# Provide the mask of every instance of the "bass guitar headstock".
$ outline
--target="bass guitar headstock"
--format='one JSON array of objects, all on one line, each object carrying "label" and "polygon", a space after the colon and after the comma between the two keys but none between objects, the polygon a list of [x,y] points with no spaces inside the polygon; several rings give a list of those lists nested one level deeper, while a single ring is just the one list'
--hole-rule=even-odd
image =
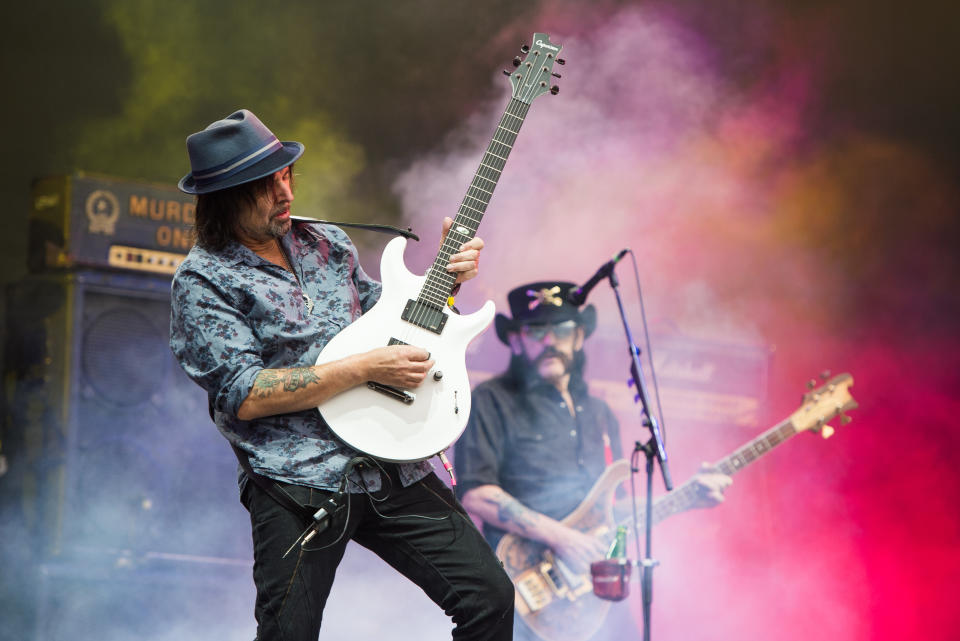
[{"label": "bass guitar headstock", "polygon": [[525,54],[525,58],[515,57],[512,64],[517,68],[512,72],[505,69],[504,74],[509,76],[513,88],[512,97],[529,105],[537,97],[548,92],[555,95],[559,92],[559,86],[550,84],[552,77],[561,78],[560,74],[553,71],[554,64],[565,65],[565,60],[557,57],[563,47],[551,42],[548,34],[542,33],[534,33],[532,46],[525,45],[521,46],[521,52]]},{"label": "bass guitar headstock", "polygon": [[834,434],[835,429],[827,423],[838,415],[842,426],[852,421],[845,412],[859,407],[849,391],[853,384],[853,377],[847,373],[843,373],[831,378],[819,387],[815,387],[815,382],[811,381],[808,385],[811,389],[804,395],[802,406],[792,414],[789,419],[797,431],[811,430],[819,432],[823,438],[828,438]]}]

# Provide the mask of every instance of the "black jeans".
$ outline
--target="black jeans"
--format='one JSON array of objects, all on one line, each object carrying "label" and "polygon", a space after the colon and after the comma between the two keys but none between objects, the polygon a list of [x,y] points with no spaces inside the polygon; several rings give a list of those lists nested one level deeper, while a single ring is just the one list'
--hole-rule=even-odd
[{"label": "black jeans", "polygon": [[[254,580],[257,590],[255,615],[258,623],[257,641],[317,641],[320,629],[323,609],[349,539],[369,549],[417,585],[454,621],[453,640],[512,640],[514,587],[490,548],[448,488],[433,474],[405,489],[401,486],[394,467],[387,465],[392,480],[372,496],[379,501],[374,503],[366,494],[352,494],[330,521],[330,525],[304,548],[297,547],[283,560],[282,555],[308,525],[306,520],[283,507],[248,479],[241,498],[251,515],[254,552]],[[282,485],[300,503],[318,507],[330,493],[301,486]]]}]

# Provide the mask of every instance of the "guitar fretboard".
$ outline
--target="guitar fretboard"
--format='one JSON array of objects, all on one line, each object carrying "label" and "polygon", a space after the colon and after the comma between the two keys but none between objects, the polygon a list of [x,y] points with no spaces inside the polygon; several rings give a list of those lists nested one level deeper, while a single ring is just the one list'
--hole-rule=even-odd
[{"label": "guitar fretboard", "polygon": [[458,251],[461,246],[475,236],[478,228],[530,106],[531,105],[513,97],[509,103],[468,189],[452,225],[427,275],[417,301],[439,307],[445,307],[457,276],[446,270],[450,256]]},{"label": "guitar fretboard", "polygon": [[[770,451],[796,434],[797,430],[788,418],[713,465],[722,473],[731,476]],[[678,488],[654,502],[653,521],[657,523],[670,516],[687,510],[694,506],[699,499],[697,484],[694,480],[688,480]]]}]

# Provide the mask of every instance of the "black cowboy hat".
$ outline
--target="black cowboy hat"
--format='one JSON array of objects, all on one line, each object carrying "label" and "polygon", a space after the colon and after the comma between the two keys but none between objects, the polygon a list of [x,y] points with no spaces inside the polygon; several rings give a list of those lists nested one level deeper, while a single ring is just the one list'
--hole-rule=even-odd
[{"label": "black cowboy hat", "polygon": [[228,188],[262,178],[288,166],[298,159],[305,149],[300,142],[282,142],[249,110],[241,109],[221,120],[215,121],[202,131],[190,135],[186,142],[192,171],[179,181],[178,189],[191,194],[203,194]]},{"label": "black cowboy hat", "polygon": [[584,328],[585,336],[589,336],[596,328],[596,310],[593,305],[588,305],[582,309],[568,301],[567,296],[570,290],[576,287],[575,283],[552,281],[542,281],[520,286],[510,291],[507,296],[512,318],[498,313],[495,318],[495,328],[499,340],[505,344],[509,344],[508,335],[523,325],[558,323],[569,320],[574,320]]}]

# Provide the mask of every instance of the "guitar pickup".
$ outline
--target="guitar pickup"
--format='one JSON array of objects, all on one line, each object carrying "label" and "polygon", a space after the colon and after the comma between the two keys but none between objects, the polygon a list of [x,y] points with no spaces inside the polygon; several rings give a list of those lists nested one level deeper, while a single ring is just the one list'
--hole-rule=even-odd
[{"label": "guitar pickup", "polygon": [[407,405],[412,404],[416,397],[413,393],[407,391],[396,387],[372,381],[368,381],[366,386],[370,389],[381,393],[396,400],[400,401]]},{"label": "guitar pickup", "polygon": [[402,319],[415,325],[437,334],[441,334],[444,326],[447,320],[447,315],[443,313],[442,308],[431,304],[410,299],[406,305],[401,315]]},{"label": "guitar pickup", "polygon": [[560,597],[567,597],[568,590],[561,572],[557,567],[555,557],[551,551],[544,552],[544,559],[539,565],[539,570],[546,583],[555,594]]},{"label": "guitar pickup", "polygon": [[542,577],[532,571],[529,571],[515,582],[517,592],[520,596],[530,612],[536,612],[544,608],[553,601],[552,593],[545,583]]}]

